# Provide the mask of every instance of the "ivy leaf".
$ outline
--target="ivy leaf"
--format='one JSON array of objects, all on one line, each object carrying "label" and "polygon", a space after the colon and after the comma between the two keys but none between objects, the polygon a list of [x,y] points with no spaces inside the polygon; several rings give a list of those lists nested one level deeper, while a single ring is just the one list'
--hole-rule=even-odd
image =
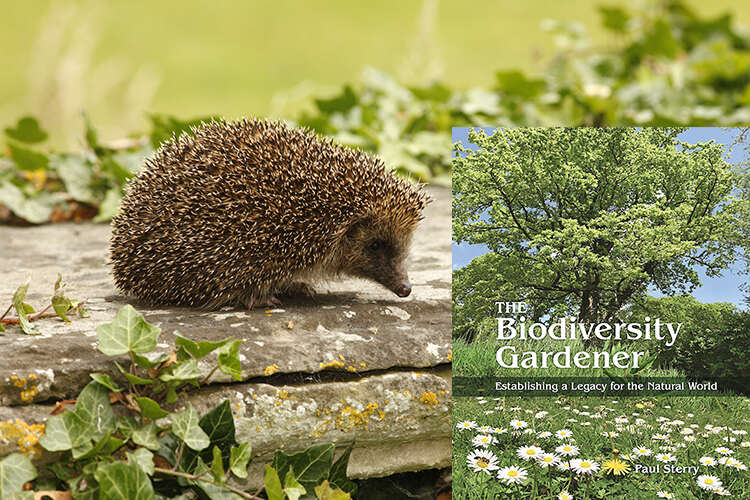
[{"label": "ivy leaf", "polygon": [[19,453],[13,453],[0,460],[0,498],[8,498],[13,494],[17,492],[21,492],[22,488],[25,483],[34,479],[37,475],[36,469],[29,458]]},{"label": "ivy leaf", "polygon": [[105,354],[111,356],[124,354],[130,351],[138,353],[149,352],[156,347],[158,337],[161,333],[161,329],[146,322],[143,316],[128,304],[119,310],[112,323],[102,325],[97,328],[98,349]]},{"label": "ivy leaf", "polygon": [[230,449],[230,457],[229,466],[234,475],[240,478],[246,478],[248,474],[247,469],[252,453],[251,445],[248,441]]},{"label": "ivy leaf", "polygon": [[30,279],[28,279],[25,284],[20,286],[15,292],[13,298],[13,304],[17,314],[22,331],[26,334],[31,335],[38,335],[42,333],[32,325],[28,319],[24,302],[30,283]]},{"label": "ivy leaf", "polygon": [[159,429],[155,422],[152,421],[147,424],[139,428],[134,429],[132,432],[131,438],[135,444],[142,446],[151,450],[158,450],[161,448],[161,444],[158,439],[158,433]]},{"label": "ivy leaf", "polygon": [[524,74],[516,70],[511,70],[507,71],[498,71],[496,74],[497,89],[508,95],[524,99],[529,99],[536,96],[544,91],[546,85],[543,80],[527,78]]},{"label": "ivy leaf", "polygon": [[265,470],[264,479],[265,493],[269,500],[283,500],[285,498],[280,479],[277,471],[269,465],[266,465]]},{"label": "ivy leaf", "polygon": [[147,357],[134,353],[133,356],[136,365],[147,370],[153,369],[168,359],[169,359],[169,353],[163,353],[156,357],[153,361]]},{"label": "ivy leaf", "polygon": [[281,475],[285,476],[290,469],[294,470],[298,481],[309,491],[324,480],[329,478],[333,460],[335,446],[329,443],[313,446],[297,454],[289,455],[278,449],[275,453],[272,464],[274,468]]},{"label": "ivy leaf", "polygon": [[602,25],[609,30],[620,33],[624,33],[627,29],[627,25],[630,18],[627,12],[623,9],[619,7],[601,6],[597,6],[602,18]]},{"label": "ivy leaf", "polygon": [[353,441],[346,449],[342,455],[333,463],[329,477],[331,484],[335,487],[353,495],[355,495],[357,488],[357,484],[350,480],[347,475],[347,469],[350,456],[354,446]]},{"label": "ivy leaf", "polygon": [[322,113],[330,114],[338,112],[339,113],[344,113],[356,105],[357,101],[357,97],[350,85],[345,85],[342,93],[338,96],[328,99],[316,99],[315,101],[318,108]]},{"label": "ivy leaf", "polygon": [[18,120],[18,121],[14,129],[9,127],[4,130],[6,136],[17,141],[30,144],[42,142],[48,138],[48,134],[40,127],[38,122],[34,117],[26,116]]},{"label": "ivy leaf", "polygon": [[351,495],[341,490],[332,488],[328,481],[326,480],[319,485],[314,488],[318,500],[347,500],[351,499]]},{"label": "ivy leaf", "polygon": [[210,440],[208,436],[198,424],[199,419],[197,413],[189,402],[187,409],[181,413],[173,414],[172,432],[179,438],[184,441],[187,446],[194,450],[199,451],[209,446]]},{"label": "ivy leaf", "polygon": [[30,223],[37,224],[43,223],[48,221],[58,200],[53,194],[45,192],[40,193],[31,197],[27,197],[22,190],[12,183],[7,181],[0,182],[0,199],[3,205],[9,208],[14,214]]},{"label": "ivy leaf", "polygon": [[297,480],[292,469],[290,469],[287,473],[285,477],[284,484],[284,492],[290,500],[299,500],[300,497],[306,493],[305,489]]},{"label": "ivy leaf", "polygon": [[228,343],[231,339],[231,338],[216,342],[203,341],[195,342],[175,332],[176,339],[175,340],[175,344],[183,348],[191,356],[197,360],[204,357],[216,349],[221,347]]},{"label": "ivy leaf", "polygon": [[116,392],[120,392],[123,390],[118,387],[116,383],[113,381],[109,375],[100,373],[92,373],[88,375],[98,383],[105,387],[111,391]]},{"label": "ivy leaf", "polygon": [[169,413],[161,408],[157,402],[150,398],[146,397],[137,397],[136,395],[135,399],[137,403],[141,410],[142,416],[152,419],[156,419],[163,418],[169,415]]},{"label": "ivy leaf", "polygon": [[214,479],[214,481],[223,484],[225,479],[225,472],[223,467],[222,454],[220,448],[214,444],[212,450],[211,473]]},{"label": "ivy leaf", "polygon": [[179,362],[171,366],[171,370],[160,375],[159,379],[165,382],[177,381],[178,382],[195,381],[203,375],[197,365],[197,360],[191,358],[187,360]]},{"label": "ivy leaf", "polygon": [[109,189],[106,193],[103,200],[99,205],[99,211],[92,221],[94,222],[106,222],[110,220],[118,213],[122,196],[122,190],[120,186],[116,186]]},{"label": "ivy leaf", "polygon": [[70,321],[66,315],[67,311],[72,307],[72,303],[63,293],[64,286],[62,283],[62,274],[58,273],[58,278],[55,284],[52,300],[53,308],[58,316],[66,322]]},{"label": "ivy leaf", "polygon": [[143,378],[136,375],[130,373],[119,365],[119,363],[115,362],[115,365],[131,384],[136,385],[149,385],[154,383],[154,380],[150,379]]},{"label": "ivy leaf", "polygon": [[20,170],[31,172],[41,170],[47,170],[49,166],[49,158],[45,155],[32,150],[11,144],[8,144],[8,150],[13,161]]},{"label": "ivy leaf", "polygon": [[242,374],[241,365],[239,359],[239,346],[242,340],[236,340],[228,344],[224,345],[219,349],[218,360],[219,369],[223,372],[231,376],[236,380],[241,381],[242,379]]},{"label": "ivy leaf", "polygon": [[51,166],[58,174],[64,185],[67,192],[77,201],[97,205],[101,200],[101,194],[97,195],[92,187],[94,179],[93,166],[87,159],[79,155],[64,154],[52,157]]},{"label": "ivy leaf", "polygon": [[[229,461],[231,448],[237,444],[235,437],[235,427],[230,401],[226,399],[200,418],[199,424],[200,428],[205,432],[211,444],[218,446],[222,452],[223,461]],[[183,457],[183,465],[186,470],[191,470],[195,465],[196,457],[199,456],[206,462],[210,462],[212,458],[211,450],[205,450],[199,454],[190,450],[185,450]]]},{"label": "ivy leaf", "polygon": [[139,448],[133,452],[127,452],[126,454],[129,463],[134,463],[145,473],[151,477],[154,473],[153,453],[144,448]]},{"label": "ivy leaf", "polygon": [[100,492],[100,498],[108,500],[154,500],[155,496],[152,484],[150,479],[138,464],[134,463],[126,463],[121,461],[117,461],[109,465],[100,464],[95,472],[94,476],[99,484]]}]

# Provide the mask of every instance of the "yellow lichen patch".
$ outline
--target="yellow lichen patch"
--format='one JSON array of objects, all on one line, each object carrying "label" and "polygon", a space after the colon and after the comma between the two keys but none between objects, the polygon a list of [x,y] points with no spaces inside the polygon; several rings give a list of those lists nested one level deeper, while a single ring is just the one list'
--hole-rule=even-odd
[{"label": "yellow lichen patch", "polygon": [[29,380],[35,380],[37,379],[37,375],[32,373],[33,374],[29,374],[28,377]]},{"label": "yellow lichen patch", "polygon": [[24,402],[29,402],[31,401],[38,395],[39,391],[37,387],[36,386],[32,386],[32,387],[26,390],[21,391],[21,400]]},{"label": "yellow lichen patch", "polygon": [[340,410],[338,415],[335,420],[335,424],[338,429],[349,430],[357,426],[361,426],[368,427],[371,416],[376,415],[382,420],[385,416],[385,412],[379,410],[379,405],[375,402],[370,402],[361,412],[349,406],[346,407]]},{"label": "yellow lichen patch", "polygon": [[341,361],[343,362],[345,361],[345,357],[344,359],[343,355],[339,354],[339,356],[338,356]]},{"label": "yellow lichen patch", "polygon": [[278,390],[277,393],[278,397],[283,400],[284,400],[288,397],[289,393],[288,391],[284,390]]},{"label": "yellow lichen patch", "polygon": [[39,437],[44,434],[45,424],[36,424],[30,425],[19,419],[14,420],[0,421],[0,440],[16,440],[20,452],[33,459],[40,458],[42,453],[41,449],[38,445]]},{"label": "yellow lichen patch", "polygon": [[364,362],[360,362],[360,367],[364,368],[368,365]]},{"label": "yellow lichen patch", "polygon": [[357,368],[351,365],[350,365],[346,367],[346,370],[350,372],[356,372],[357,370]]},{"label": "yellow lichen patch", "polygon": [[25,387],[27,383],[27,379],[23,378],[19,378],[19,377],[15,375],[11,375],[10,379],[14,386],[18,387],[19,388]]},{"label": "yellow lichen patch", "polygon": [[279,371],[280,370],[279,366],[275,363],[273,365],[267,366],[264,370],[264,372],[265,376],[269,376]]},{"label": "yellow lichen patch", "polygon": [[450,361],[452,360],[452,352],[448,352],[447,355],[447,360]]},{"label": "yellow lichen patch", "polygon": [[320,362],[319,364],[321,369],[332,368],[344,368],[345,364],[341,361],[337,360],[334,360],[327,363]]},{"label": "yellow lichen patch", "polygon": [[420,396],[419,401],[427,405],[437,406],[438,404],[438,400],[436,394],[433,392],[428,392],[426,391]]}]

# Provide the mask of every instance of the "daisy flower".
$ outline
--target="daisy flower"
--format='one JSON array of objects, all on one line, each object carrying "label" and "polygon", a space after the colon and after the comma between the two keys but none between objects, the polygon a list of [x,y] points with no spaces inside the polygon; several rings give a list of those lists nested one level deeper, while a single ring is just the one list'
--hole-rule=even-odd
[{"label": "daisy flower", "polygon": [[558,470],[564,471],[568,471],[571,469],[569,461],[563,461],[556,465]]},{"label": "daisy flower", "polygon": [[481,449],[477,449],[467,456],[467,464],[469,468],[476,472],[483,472],[489,475],[491,470],[492,471],[499,469],[497,456],[489,450]]},{"label": "daisy flower", "polygon": [[512,419],[509,424],[511,428],[518,430],[522,429],[528,426],[527,422],[520,420],[516,419]]},{"label": "daisy flower", "polygon": [[706,490],[710,490],[714,491],[718,489],[722,486],[721,480],[715,476],[707,475],[700,475],[696,480],[699,487]]},{"label": "daisy flower", "polygon": [[723,455],[732,455],[734,452],[731,450],[725,447],[719,447],[715,449],[716,452]]},{"label": "daisy flower", "polygon": [[526,479],[527,475],[527,471],[525,469],[513,466],[509,467],[506,467],[498,471],[497,478],[499,479],[507,484],[519,483]]},{"label": "daisy flower", "polygon": [[717,488],[719,489],[713,490],[713,493],[722,496],[731,496],[731,493],[726,489],[722,487]]},{"label": "daisy flower", "polygon": [[747,448],[750,447],[750,441],[744,441],[740,443],[740,446],[743,447]]},{"label": "daisy flower", "polygon": [[603,465],[603,470],[608,474],[610,473],[617,476],[622,475],[627,475],[630,471],[630,466],[627,464],[615,458],[604,462]]},{"label": "daisy flower", "polygon": [[666,491],[660,491],[656,493],[657,497],[662,498],[669,499],[673,499],[674,497],[674,495]]},{"label": "daisy flower", "polygon": [[557,499],[560,500],[573,500],[574,497],[566,490],[564,490],[557,495]]},{"label": "daisy flower", "polygon": [[475,421],[463,421],[457,423],[456,427],[461,430],[472,429],[476,428],[477,425]]},{"label": "daisy flower", "polygon": [[560,458],[553,454],[549,453],[545,453],[537,456],[537,461],[538,465],[545,468],[550,466],[555,465],[560,462]]},{"label": "daisy flower", "polygon": [[545,439],[551,437],[552,435],[552,433],[548,431],[543,431],[538,434],[537,437],[541,439]]},{"label": "daisy flower", "polygon": [[604,437],[618,437],[619,435],[619,433],[618,432],[610,431],[601,432]]},{"label": "daisy flower", "polygon": [[694,442],[696,439],[694,435],[685,435],[684,438],[685,441],[690,442]]},{"label": "daisy flower", "polygon": [[573,433],[568,429],[562,429],[555,432],[555,437],[558,439],[566,439],[571,437]]},{"label": "daisy flower", "polygon": [[492,432],[492,427],[491,427],[487,425],[483,425],[476,428],[477,432],[478,432],[482,434],[488,434]]},{"label": "daisy flower", "polygon": [[699,459],[699,461],[702,465],[714,467],[716,466],[716,461],[713,457],[704,456]]},{"label": "daisy flower", "polygon": [[652,437],[653,440],[668,440],[669,438],[669,436],[664,434],[654,434]]},{"label": "daisy flower", "polygon": [[569,462],[571,467],[577,474],[592,474],[598,471],[600,467],[598,463],[592,460],[578,459],[574,459]]},{"label": "daisy flower", "polygon": [[475,447],[482,447],[486,448],[493,444],[497,444],[497,439],[493,436],[489,434],[479,434],[473,438],[472,443]]},{"label": "daisy flower", "polygon": [[556,452],[566,456],[574,456],[579,453],[579,449],[577,446],[570,444],[564,444],[555,448]]},{"label": "daisy flower", "polygon": [[653,453],[652,450],[644,447],[635,447],[637,448],[633,448],[632,453],[637,456],[649,456]]},{"label": "daisy flower", "polygon": [[672,462],[676,461],[676,459],[672,454],[666,453],[660,453],[655,456],[656,460],[661,462],[664,463]]},{"label": "daisy flower", "polygon": [[517,456],[524,460],[529,460],[535,458],[544,453],[544,450],[536,446],[532,446],[528,447],[519,447],[517,450]]}]

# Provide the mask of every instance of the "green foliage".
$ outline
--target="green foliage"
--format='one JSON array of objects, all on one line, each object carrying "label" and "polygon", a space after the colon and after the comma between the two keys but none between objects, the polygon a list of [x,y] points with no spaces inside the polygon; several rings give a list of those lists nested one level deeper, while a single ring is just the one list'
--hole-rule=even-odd
[{"label": "green foliage", "polygon": [[[252,455],[250,443],[237,443],[230,402],[226,399],[201,417],[189,401],[180,412],[170,405],[177,401],[177,393],[185,384],[199,386],[206,382],[222,362],[218,360],[216,366],[205,378],[197,367],[197,361],[218,350],[217,357],[228,367],[239,366],[237,345],[241,341],[196,342],[179,335],[173,353],[153,356],[160,329],[148,323],[143,316],[127,304],[117,314],[113,321],[98,328],[99,350],[111,356],[130,355],[130,366],[126,369],[120,367],[122,378],[117,381],[107,374],[95,373],[90,375],[93,380],[78,395],[74,408],[49,417],[39,444],[46,450],[62,453],[59,460],[43,471],[45,489],[54,488],[71,492],[75,499],[138,499],[149,500],[191,491],[210,499],[261,498],[229,485],[231,477],[245,478]],[[331,481],[319,498],[347,498],[357,486],[346,478],[346,468],[351,448],[333,463],[333,445],[319,445],[293,456],[278,452],[267,476],[269,498],[288,499],[312,498],[313,489],[325,481]],[[25,456],[14,454],[0,460],[0,498],[22,498],[21,486],[37,477],[37,471]]]},{"label": "green foliage", "polygon": [[663,322],[679,322],[683,325],[674,345],[669,348],[662,344],[653,346],[659,351],[657,361],[660,365],[678,368],[691,376],[700,377],[720,377],[728,379],[735,378],[740,382],[750,370],[750,359],[746,356],[750,345],[750,312],[740,311],[728,303],[715,303],[703,304],[691,297],[677,296],[676,297],[648,298],[635,305],[631,310],[632,317],[638,319],[647,316],[660,318]]},{"label": "green foliage", "polygon": [[[69,299],[64,292],[65,284],[62,283],[62,275],[60,274],[54,286],[54,291],[49,305],[37,313],[33,307],[25,301],[30,284],[30,278],[22,285],[18,287],[14,293],[11,304],[5,312],[0,317],[0,332],[6,331],[3,324],[18,324],[23,333],[29,335],[38,335],[42,333],[31,322],[44,317],[57,316],[66,322],[70,321],[68,314],[76,313],[78,317],[88,317],[88,312],[84,309],[82,301]],[[7,316],[11,310],[15,310],[17,316],[11,317]],[[53,309],[55,313],[47,313],[48,309]]]},{"label": "green foliage", "polygon": [[676,139],[682,129],[664,128],[553,128],[497,129],[490,137],[481,130],[471,132],[468,140],[479,148],[475,151],[456,145],[454,163],[453,241],[486,245],[491,251],[454,273],[454,316],[464,328],[491,315],[486,309],[496,300],[526,301],[534,308],[531,317],[577,315],[582,322],[611,322],[617,319],[625,306],[642,297],[651,285],[665,294],[689,291],[700,283],[695,267],[703,266],[709,276],[715,276],[735,260],[741,240],[737,222],[748,218],[748,205],[732,195],[740,180],[734,168],[723,160],[724,146],[711,143],[689,144]]}]

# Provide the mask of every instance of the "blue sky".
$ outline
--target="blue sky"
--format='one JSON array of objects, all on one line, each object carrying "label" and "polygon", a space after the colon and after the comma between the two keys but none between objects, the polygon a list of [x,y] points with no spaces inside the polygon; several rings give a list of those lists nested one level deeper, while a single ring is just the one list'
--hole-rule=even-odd
[{"label": "blue sky", "polygon": [[[746,281],[749,277],[739,274],[742,265],[738,263],[718,277],[710,278],[706,277],[702,270],[698,270],[703,285],[695,290],[692,295],[701,302],[730,302],[740,307],[745,307],[742,293],[739,289],[740,285]],[[689,129],[679,136],[684,141],[694,143],[712,140],[727,145],[733,142],[734,130],[710,127],[697,127]],[[473,258],[488,252],[487,246],[483,245],[458,244],[452,243],[453,269],[459,269],[469,263]],[[468,142],[469,127],[453,127],[452,132],[452,139],[454,143],[460,141],[464,146],[477,150],[476,146]],[[746,159],[748,153],[740,146],[735,146],[731,151],[731,157],[730,162],[735,163]],[[494,128],[490,127],[482,127],[487,133],[491,133]],[[654,292],[655,297],[661,295]]]}]

